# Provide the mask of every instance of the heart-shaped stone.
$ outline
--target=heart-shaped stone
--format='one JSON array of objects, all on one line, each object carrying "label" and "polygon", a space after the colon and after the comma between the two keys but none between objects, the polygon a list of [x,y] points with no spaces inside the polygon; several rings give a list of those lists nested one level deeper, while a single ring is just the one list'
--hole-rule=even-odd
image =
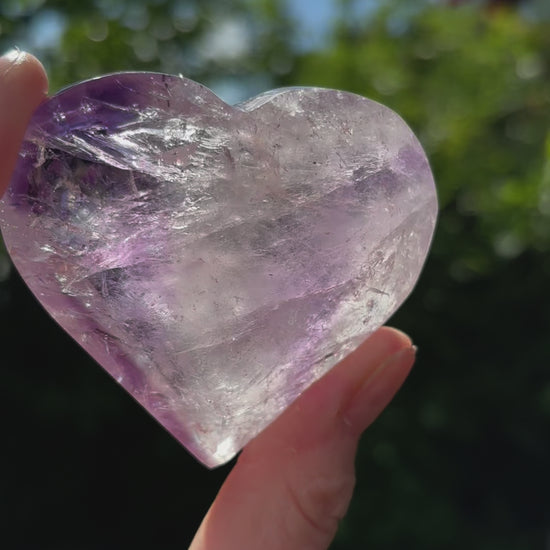
[{"label": "heart-shaped stone", "polygon": [[306,388],[388,319],[413,288],[428,250],[436,220],[437,202],[430,168],[420,144],[400,117],[384,106],[354,94],[315,88],[293,88],[270,91],[235,107],[227,105],[206,88],[185,78],[151,73],[121,73],[87,81],[67,89],[45,102],[33,117],[9,191],[0,205],[0,221],[5,242],[16,267],[45,308],[112,376],[200,460],[211,467],[229,460]]}]

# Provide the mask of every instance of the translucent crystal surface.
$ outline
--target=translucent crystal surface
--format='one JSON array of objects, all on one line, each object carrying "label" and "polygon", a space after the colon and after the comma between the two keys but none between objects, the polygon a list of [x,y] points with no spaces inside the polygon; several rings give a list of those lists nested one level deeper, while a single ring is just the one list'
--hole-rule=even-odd
[{"label": "translucent crystal surface", "polygon": [[314,88],[277,89],[234,107],[224,103],[204,87],[185,78],[149,73],[122,73],[91,80],[65,90],[42,105],[33,118],[10,189],[0,205],[0,221],[5,242],[19,272],[50,314],[131,394],[200,460],[211,467],[227,461],[282,411],[299,394],[389,318],[414,287],[429,247],[437,212],[434,184],[425,153],[407,125],[387,107],[353,94]]}]

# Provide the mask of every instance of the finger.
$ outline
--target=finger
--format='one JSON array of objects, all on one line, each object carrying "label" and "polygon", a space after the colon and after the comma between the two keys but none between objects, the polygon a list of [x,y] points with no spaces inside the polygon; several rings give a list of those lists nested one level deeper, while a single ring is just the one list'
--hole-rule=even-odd
[{"label": "finger", "polygon": [[47,90],[47,79],[44,69],[38,60],[29,54],[17,50],[13,50],[0,58],[0,196],[3,194],[8,185],[28,123],[33,112],[46,96]]},{"label": "finger", "polygon": [[338,523],[347,510],[354,486],[354,464],[357,442],[361,433],[377,417],[399,388],[412,366],[415,350],[407,336],[394,330],[385,328],[375,333],[368,341],[309,389],[272,424],[245,448],[204,520],[190,550],[234,550],[246,548],[261,548],[265,550],[320,550],[328,547],[335,534]]}]

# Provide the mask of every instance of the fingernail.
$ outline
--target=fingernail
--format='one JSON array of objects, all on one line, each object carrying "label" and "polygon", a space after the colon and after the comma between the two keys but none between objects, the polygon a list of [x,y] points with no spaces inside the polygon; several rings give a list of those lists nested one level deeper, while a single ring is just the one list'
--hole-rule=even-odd
[{"label": "fingernail", "polygon": [[377,418],[394,396],[406,378],[414,362],[417,350],[415,345],[402,349],[382,362],[374,372],[364,380],[350,402],[344,413],[344,420],[356,433],[361,433]]}]

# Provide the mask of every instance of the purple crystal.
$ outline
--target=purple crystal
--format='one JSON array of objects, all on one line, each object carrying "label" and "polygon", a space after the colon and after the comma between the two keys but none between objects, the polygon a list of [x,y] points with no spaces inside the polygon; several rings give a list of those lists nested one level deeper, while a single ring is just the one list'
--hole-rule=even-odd
[{"label": "purple crystal", "polygon": [[354,94],[315,88],[273,90],[232,108],[203,86],[181,77],[144,73],[122,73],[91,80],[65,90],[42,105],[32,119],[10,189],[0,205],[0,222],[6,245],[21,275],[50,314],[133,396],[200,460],[211,467],[230,459],[311,384],[388,319],[414,287],[429,247],[437,212],[435,188],[425,153],[407,125],[389,108]]}]

